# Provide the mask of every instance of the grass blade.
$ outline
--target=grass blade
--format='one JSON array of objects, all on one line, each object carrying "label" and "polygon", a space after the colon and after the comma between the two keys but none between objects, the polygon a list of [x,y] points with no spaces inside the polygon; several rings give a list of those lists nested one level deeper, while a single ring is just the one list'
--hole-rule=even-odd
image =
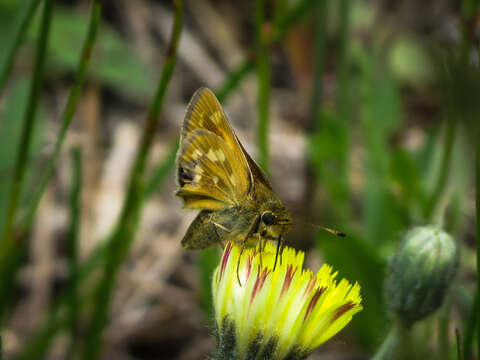
[{"label": "grass blade", "polygon": [[68,304],[69,308],[68,313],[69,313],[70,333],[71,338],[68,352],[67,359],[73,359],[76,343],[76,339],[78,335],[79,311],[78,284],[78,245],[80,220],[82,177],[82,155],[79,148],[75,148],[72,152],[72,160],[73,164],[72,168],[73,178],[70,202],[70,222],[68,234],[69,245],[68,256],[70,283],[71,291]]},{"label": "grass blade", "polygon": [[265,0],[257,0],[255,3],[255,31],[256,53],[257,87],[258,124],[257,131],[257,135],[259,155],[259,164],[267,174],[268,172],[269,146],[268,144],[269,124],[269,104],[271,84],[271,79],[270,58],[266,40],[263,31],[265,4]]},{"label": "grass blade", "polygon": [[18,208],[26,171],[33,130],[36,118],[36,112],[41,92],[43,81],[44,68],[50,27],[53,10],[53,0],[45,0],[42,16],[40,34],[37,45],[34,68],[32,75],[32,79],[26,111],[23,120],[23,127],[13,173],[11,188],[0,246],[0,277],[1,281],[0,294],[0,321],[2,321],[11,294],[11,290],[14,280],[14,275],[19,264],[18,260],[24,244],[15,244],[14,229],[14,222]]},{"label": "grass blade", "polygon": [[46,167],[45,172],[40,180],[38,188],[34,194],[21,225],[21,231],[27,231],[31,227],[35,214],[37,208],[43,194],[52,176],[67,132],[77,108],[80,93],[84,83],[88,65],[96,38],[101,16],[101,0],[93,0],[92,3],[89,23],[87,35],[83,47],[76,72],[75,82],[70,93],[63,116],[61,128],[57,137],[52,155]]}]

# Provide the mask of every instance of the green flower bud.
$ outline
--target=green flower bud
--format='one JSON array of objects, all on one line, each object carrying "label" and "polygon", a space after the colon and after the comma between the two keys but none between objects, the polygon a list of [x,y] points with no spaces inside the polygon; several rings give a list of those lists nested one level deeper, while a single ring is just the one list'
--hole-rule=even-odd
[{"label": "green flower bud", "polygon": [[441,229],[431,226],[413,228],[405,237],[390,264],[389,271],[386,282],[386,291],[387,301],[391,310],[406,324],[411,324],[427,316],[440,307],[451,282],[455,274],[458,262],[458,253],[456,244],[452,237]]}]

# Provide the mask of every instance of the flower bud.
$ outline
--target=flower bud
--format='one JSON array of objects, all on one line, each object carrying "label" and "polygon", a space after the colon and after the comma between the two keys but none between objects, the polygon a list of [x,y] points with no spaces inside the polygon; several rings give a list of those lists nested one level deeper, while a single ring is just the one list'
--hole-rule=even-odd
[{"label": "flower bud", "polygon": [[452,237],[444,231],[433,226],[424,226],[412,229],[406,235],[390,264],[389,271],[386,282],[386,290],[387,302],[391,310],[396,313],[404,323],[410,324],[427,316],[440,307],[450,284],[455,274],[458,262],[458,253],[456,244]]}]

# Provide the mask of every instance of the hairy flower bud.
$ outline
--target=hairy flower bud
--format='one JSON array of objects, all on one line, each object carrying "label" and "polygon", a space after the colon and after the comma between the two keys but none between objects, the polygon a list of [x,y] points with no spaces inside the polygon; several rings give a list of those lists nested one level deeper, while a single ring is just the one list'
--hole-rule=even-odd
[{"label": "hairy flower bud", "polygon": [[458,253],[456,243],[450,235],[441,229],[431,226],[413,228],[405,237],[390,264],[389,271],[386,282],[386,291],[387,301],[391,310],[396,313],[403,322],[410,324],[423,318],[435,311],[442,303],[445,295],[456,271],[458,260]]}]

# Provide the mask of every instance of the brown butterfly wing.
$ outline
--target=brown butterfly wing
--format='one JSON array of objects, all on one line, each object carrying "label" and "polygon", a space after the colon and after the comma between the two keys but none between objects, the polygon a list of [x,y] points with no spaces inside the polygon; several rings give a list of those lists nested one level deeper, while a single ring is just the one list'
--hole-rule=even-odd
[{"label": "brown butterfly wing", "polygon": [[191,133],[182,141],[177,160],[177,178],[180,189],[175,193],[183,198],[185,206],[191,208],[217,210],[237,204],[247,194],[249,187],[249,169],[238,165],[238,156],[223,139],[211,132],[203,129],[197,129]]}]

